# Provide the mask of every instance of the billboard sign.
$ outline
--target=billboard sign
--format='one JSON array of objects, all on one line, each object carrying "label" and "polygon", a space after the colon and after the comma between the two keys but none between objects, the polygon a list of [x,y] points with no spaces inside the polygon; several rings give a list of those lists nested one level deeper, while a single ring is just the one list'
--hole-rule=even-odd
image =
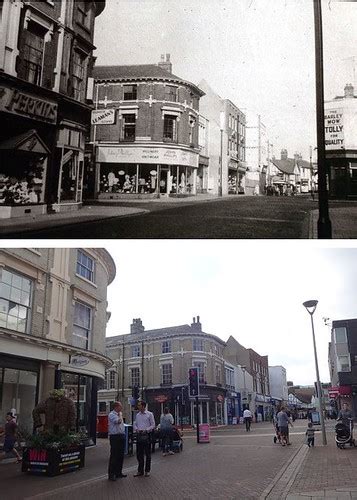
[{"label": "billboard sign", "polygon": [[114,124],[115,122],[115,109],[94,109],[96,110],[92,110],[91,117],[91,124],[94,125],[105,125]]},{"label": "billboard sign", "polygon": [[326,150],[331,150],[340,149],[345,147],[344,140],[343,110],[344,109],[339,109],[335,109],[325,110],[325,142]]}]

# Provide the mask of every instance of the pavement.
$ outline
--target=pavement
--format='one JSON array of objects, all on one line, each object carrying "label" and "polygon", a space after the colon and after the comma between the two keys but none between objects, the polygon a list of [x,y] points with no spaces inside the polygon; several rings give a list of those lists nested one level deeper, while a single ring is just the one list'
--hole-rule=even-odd
[{"label": "pavement", "polygon": [[[329,208],[329,216],[331,221],[332,231],[332,239],[357,239],[357,206],[352,206],[332,207]],[[311,239],[317,239],[317,225],[319,213],[317,209],[310,212],[309,237]]]},{"label": "pavement", "polygon": [[304,432],[307,420],[297,420],[290,432],[292,446],[284,448],[272,441],[272,424],[264,422],[252,425],[252,433],[245,433],[243,426],[228,426],[212,431],[210,443],[197,445],[194,431],[184,431],[184,451],[173,456],[163,457],[157,450],[152,459],[152,473],[150,478],[133,478],[137,465],[135,456],[125,458],[123,472],[129,476],[114,483],[108,482],[106,472],[108,453],[108,441],[104,439],[98,440],[97,446],[86,450],[86,464],[83,470],[51,478],[21,474],[18,465],[0,462],[0,497],[9,500],[66,500],[70,497],[80,500],[90,497],[96,500],[139,499],[144,495],[145,499],[170,498],[187,500],[226,499],[292,500],[332,498],[337,499],[357,499],[357,448],[338,449],[335,444],[333,428],[336,421],[326,421],[328,446],[323,446],[320,432],[315,433],[315,448],[308,448],[304,443]]}]

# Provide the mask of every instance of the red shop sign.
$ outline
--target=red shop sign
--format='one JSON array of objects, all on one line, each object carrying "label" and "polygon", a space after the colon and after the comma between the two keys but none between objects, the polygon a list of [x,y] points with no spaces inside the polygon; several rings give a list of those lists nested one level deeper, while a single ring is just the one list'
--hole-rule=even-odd
[{"label": "red shop sign", "polygon": [[164,395],[159,395],[154,398],[156,402],[162,403],[166,402],[168,399],[168,397]]}]

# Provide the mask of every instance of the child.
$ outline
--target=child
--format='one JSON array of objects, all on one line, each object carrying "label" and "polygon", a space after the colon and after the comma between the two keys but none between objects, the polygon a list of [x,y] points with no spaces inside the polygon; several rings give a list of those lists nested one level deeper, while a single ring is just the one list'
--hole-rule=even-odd
[{"label": "child", "polygon": [[17,424],[13,418],[12,412],[8,412],[6,416],[6,421],[4,429],[1,429],[0,436],[4,436],[4,440],[3,451],[0,455],[0,460],[4,459],[7,453],[12,452],[16,455],[18,464],[22,461],[21,457],[15,447],[16,438],[17,434]]},{"label": "child", "polygon": [[308,428],[305,433],[308,447],[310,447],[310,446],[314,447],[314,436],[315,430],[313,427],[312,421],[308,423]]}]

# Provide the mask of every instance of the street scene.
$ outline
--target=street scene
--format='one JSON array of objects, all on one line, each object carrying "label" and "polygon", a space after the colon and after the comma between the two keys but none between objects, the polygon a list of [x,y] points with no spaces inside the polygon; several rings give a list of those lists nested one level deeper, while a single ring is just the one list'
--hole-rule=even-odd
[{"label": "street scene", "polygon": [[[4,35],[0,40],[0,213],[2,237],[71,238],[76,232],[80,238],[268,238],[352,238],[351,231],[340,232],[340,222],[335,223],[334,205],[347,202],[342,218],[354,226],[357,195],[356,126],[356,37],[353,29],[357,16],[355,2],[308,0],[243,0],[236,4],[230,0],[210,0],[210,10],[203,0],[181,2],[152,0],[134,0],[86,1],[5,1],[1,3]],[[311,232],[306,231],[302,213],[312,220]],[[211,216],[201,218],[202,207]],[[346,38],[346,18],[351,25]],[[239,18],[239,27],[231,23]],[[317,35],[323,29],[323,41]]]},{"label": "street scene", "polygon": [[[296,246],[293,242],[278,249],[276,245],[264,244],[264,258],[271,263],[279,255],[279,268],[288,269],[292,262],[318,262],[306,293],[306,276],[301,272],[277,287],[261,264],[233,267],[230,256],[252,263],[261,261],[261,247],[250,242],[150,241],[145,242],[145,258],[157,277],[165,269],[162,279],[146,280],[141,266],[125,264],[141,262],[143,249],[133,240],[123,241],[120,246],[107,241],[106,248],[4,248],[0,250],[0,476],[2,496],[9,499],[84,498],[140,498],[144,491],[148,498],[170,497],[191,499],[206,498],[356,498],[357,445],[353,429],[357,408],[355,296],[356,248]],[[182,254],[189,252],[200,257],[182,262]],[[184,322],[193,307],[202,313]],[[173,278],[165,287],[163,281],[170,273]]]}]

